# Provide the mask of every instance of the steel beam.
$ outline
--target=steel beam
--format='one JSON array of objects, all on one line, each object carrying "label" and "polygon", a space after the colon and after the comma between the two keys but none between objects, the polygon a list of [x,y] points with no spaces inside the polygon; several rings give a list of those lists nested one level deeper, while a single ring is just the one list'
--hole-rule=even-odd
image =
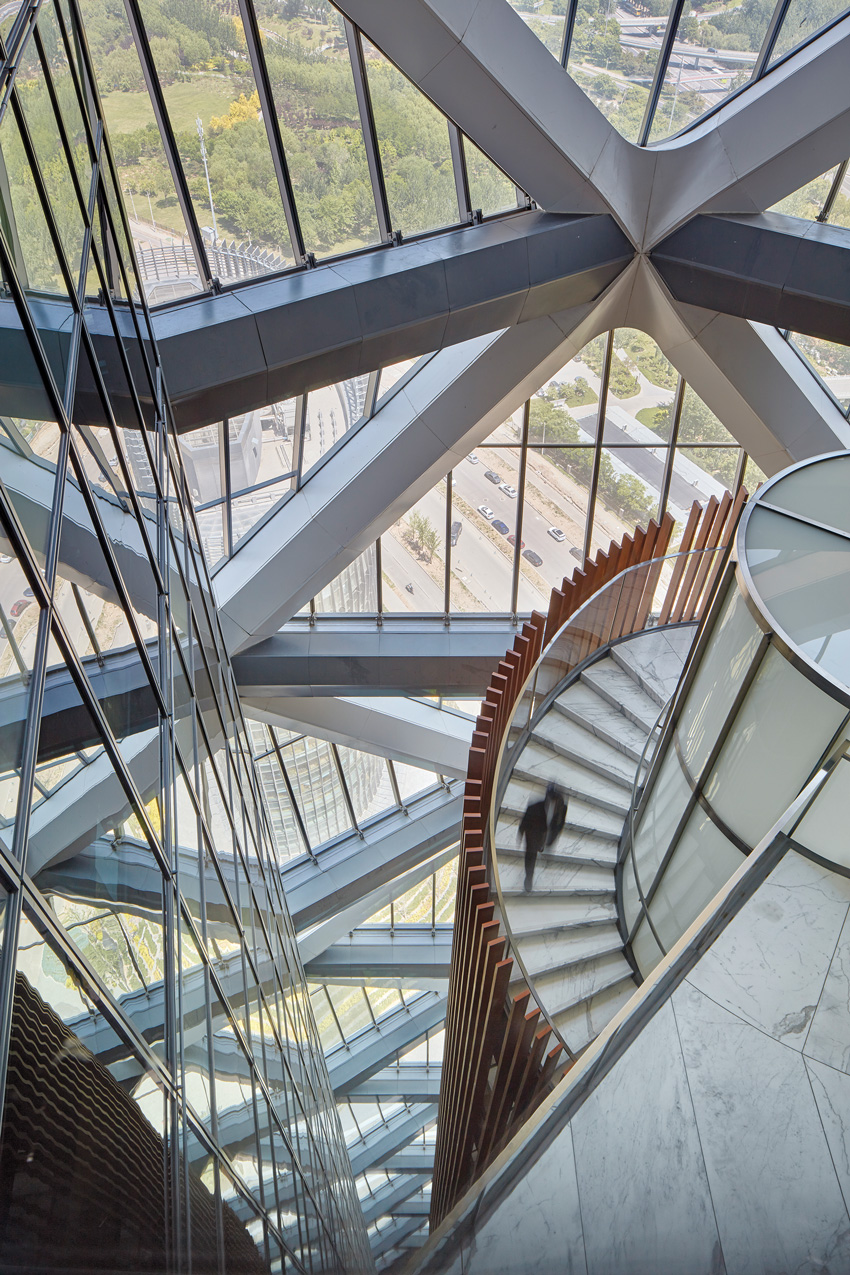
[{"label": "steel beam", "polygon": [[850,229],[774,214],[748,216],[722,216],[698,215],[663,241],[652,252],[651,261],[676,301],[842,344],[850,344],[850,273],[847,269]]},{"label": "steel beam", "polygon": [[446,997],[435,993],[427,993],[412,1003],[409,1009],[401,1009],[386,1017],[351,1041],[347,1049],[340,1049],[328,1055],[327,1062],[333,1090],[338,1098],[345,1097],[349,1091],[368,1081],[371,1075],[383,1068],[444,1021],[446,1009]]},{"label": "steel beam", "polygon": [[361,748],[371,753],[458,779],[465,779],[474,720],[411,698],[370,697],[366,698],[298,697],[284,694],[262,697],[248,694],[240,696],[247,715],[274,726],[314,735],[351,748]]},{"label": "steel beam", "polygon": [[308,962],[305,968],[308,978],[337,983],[367,983],[371,985],[402,984],[421,986],[420,980],[449,979],[453,926],[440,926],[433,930],[426,924],[397,927],[394,931],[372,927],[355,931],[347,937],[338,940],[321,954]]},{"label": "steel beam", "polygon": [[441,1065],[402,1064],[401,1066],[383,1069],[370,1076],[368,1080],[350,1090],[347,1095],[349,1102],[398,1101],[409,1103],[432,1103],[438,1100],[441,1075]]},{"label": "steel beam", "polygon": [[379,628],[373,619],[361,620],[354,616],[312,625],[296,616],[278,633],[235,656],[232,664],[243,701],[281,696],[429,695],[438,692],[445,696],[482,695],[493,670],[517,632],[511,621],[480,616],[454,618],[447,629],[442,616],[409,618],[385,615]]},{"label": "steel beam", "polygon": [[437,1115],[437,1103],[418,1104],[409,1112],[403,1112],[370,1132],[361,1142],[349,1145],[348,1150],[354,1176],[383,1165],[386,1160],[397,1153],[422,1131],[425,1126],[435,1120]]},{"label": "steel beam", "polygon": [[[153,325],[178,430],[189,430],[456,343],[549,313],[594,301],[631,259],[634,250],[611,216],[573,216],[528,211],[479,226],[465,227],[413,243],[382,247],[345,261],[237,285],[218,295],[209,294],[154,312]],[[25,339],[12,302],[0,300],[0,378],[5,412],[35,419],[44,414],[44,394],[25,355]],[[95,305],[86,311],[99,363],[120,425],[138,427],[108,314]],[[53,301],[39,304],[39,324],[46,340],[62,358],[68,348],[70,307]],[[81,368],[75,404],[78,422],[100,425],[102,411],[91,374]],[[141,364],[141,355],[128,313],[118,309],[118,319],[132,365]]]}]

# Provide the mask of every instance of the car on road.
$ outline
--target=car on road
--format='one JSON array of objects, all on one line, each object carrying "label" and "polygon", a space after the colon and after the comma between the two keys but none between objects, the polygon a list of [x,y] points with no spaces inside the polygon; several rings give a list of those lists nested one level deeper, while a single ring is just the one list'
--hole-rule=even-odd
[{"label": "car on road", "polygon": [[486,470],[484,477],[495,485],[500,485],[502,481],[500,475],[494,471],[490,470]]},{"label": "car on road", "polygon": [[553,539],[559,543],[563,543],[566,538],[565,534],[561,529],[554,527],[548,527],[548,533]]},{"label": "car on road", "polygon": [[479,463],[479,458],[473,453],[467,455],[467,459],[471,464],[475,464]]},{"label": "car on road", "polygon": [[13,618],[19,617],[26,608],[31,605],[31,600],[26,598],[22,598],[15,603],[10,609],[10,613]]},{"label": "car on road", "polygon": [[450,537],[451,545],[453,546],[457,545],[462,529],[462,523],[459,519],[451,523],[451,533]]},{"label": "car on road", "polygon": [[507,535],[509,531],[509,527],[503,520],[498,519],[492,522],[493,528],[502,535]]},{"label": "car on road", "polygon": [[522,556],[532,565],[539,568],[542,564],[543,561],[539,554],[530,549],[527,549],[522,552]]},{"label": "car on road", "polygon": [[507,483],[502,482],[500,489],[511,498],[516,500],[517,494],[517,488]]},{"label": "car on road", "polygon": [[583,560],[584,554],[582,550],[575,546],[570,548],[570,554],[575,557],[579,560]]},{"label": "car on road", "polygon": [[[517,544],[516,543],[516,537],[514,533],[511,533],[508,537],[508,542],[513,545]],[[520,548],[521,550],[525,548],[525,544],[524,540],[520,540]]]},{"label": "car on road", "polygon": [[4,554],[0,554],[0,564],[6,565],[12,561],[12,556]]},{"label": "car on road", "polygon": [[494,511],[485,505],[483,504],[478,507],[478,511],[486,520],[491,521],[495,516]]}]

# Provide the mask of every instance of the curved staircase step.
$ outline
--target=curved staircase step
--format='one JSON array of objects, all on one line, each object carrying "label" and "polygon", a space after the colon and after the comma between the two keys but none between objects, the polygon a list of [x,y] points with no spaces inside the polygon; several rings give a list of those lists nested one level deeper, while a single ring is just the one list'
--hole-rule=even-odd
[{"label": "curved staircase step", "polygon": [[560,712],[549,711],[532,735],[532,740],[554,750],[560,757],[577,762],[600,776],[626,788],[630,792],[633,784],[636,758],[632,759],[623,752],[585,727],[566,717]]},{"label": "curved staircase step", "polygon": [[516,936],[554,928],[565,929],[577,924],[601,921],[616,921],[616,905],[613,890],[610,894],[597,892],[537,895],[533,892],[526,895],[522,890],[518,892],[502,892],[504,911],[509,919],[510,932]]},{"label": "curved staircase step", "polygon": [[532,738],[523,750],[514,771],[515,776],[542,783],[553,782],[571,798],[579,798],[624,818],[628,810],[631,791],[631,786],[604,778],[581,764],[560,755]]},{"label": "curved staircase step", "polygon": [[622,952],[622,937],[616,924],[609,922],[599,922],[593,924],[580,926],[572,930],[561,929],[530,934],[516,939],[514,944],[530,977],[558,968],[565,968],[570,965],[614,952]]},{"label": "curved staircase step", "polygon": [[650,630],[612,648],[612,657],[644,691],[661,707],[667,702],[676,689],[684,662],[693,642],[697,625],[691,624],[686,626]]},{"label": "curved staircase step", "polygon": [[626,670],[609,655],[583,670],[580,679],[610,705],[620,711],[642,730],[649,733],[658,718],[660,706],[629,674]]},{"label": "curved staircase step", "polygon": [[610,986],[598,992],[589,999],[551,1016],[560,1033],[573,1052],[577,1053],[591,1043],[635,993],[637,986],[631,973]]},{"label": "curved staircase step", "polygon": [[[615,888],[614,870],[609,866],[578,864],[568,861],[559,863],[549,855],[545,860],[538,857],[533,878],[533,894],[552,894],[568,892],[584,893],[588,891],[613,892]],[[520,855],[498,856],[500,885],[503,895],[522,892],[524,879],[524,856]]]},{"label": "curved staircase step", "polygon": [[[601,837],[592,832],[578,833],[565,829],[555,843],[538,856],[538,864],[549,863],[564,863],[604,865],[612,869],[616,866],[618,855],[618,846],[616,838]],[[522,861],[524,857],[524,847],[516,841],[516,824],[509,830],[500,823],[497,832],[495,849],[501,866],[502,858]]]},{"label": "curved staircase step", "polygon": [[637,724],[618,708],[613,706],[589,685],[582,681],[577,681],[552,704],[557,712],[612,746],[634,762],[640,759],[648,733],[644,727]]},{"label": "curved staircase step", "polygon": [[[544,973],[535,978],[535,987],[550,1017],[560,1026],[559,1016],[571,1012],[580,1012],[584,1006],[592,1006],[594,1001],[609,991],[614,991],[627,980],[633,993],[635,989],[631,968],[622,953],[618,951],[591,958],[574,965]],[[572,1045],[568,1036],[567,1043]]]}]

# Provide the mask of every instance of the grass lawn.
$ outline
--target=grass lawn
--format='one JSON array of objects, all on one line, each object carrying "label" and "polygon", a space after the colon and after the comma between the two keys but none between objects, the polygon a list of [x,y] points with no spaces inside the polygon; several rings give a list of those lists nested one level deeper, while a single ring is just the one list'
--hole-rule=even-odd
[{"label": "grass lawn", "polygon": [[656,415],[659,410],[659,407],[646,407],[641,409],[635,414],[638,421],[649,428],[653,428]]},{"label": "grass lawn", "polygon": [[[206,126],[212,116],[223,114],[239,93],[233,82],[227,77],[210,75],[194,77],[189,81],[174,84],[164,89],[174,131],[195,130],[195,120],[199,115]],[[112,134],[132,132],[154,122],[153,110],[147,92],[127,92],[115,91],[104,96],[104,109],[109,129]]]}]

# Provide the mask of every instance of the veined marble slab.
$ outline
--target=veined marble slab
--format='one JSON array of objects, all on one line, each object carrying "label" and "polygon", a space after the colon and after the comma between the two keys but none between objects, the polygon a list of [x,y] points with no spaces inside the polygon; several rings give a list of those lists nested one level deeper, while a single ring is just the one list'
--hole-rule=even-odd
[{"label": "veined marble slab", "polygon": [[669,1003],[659,1011],[616,1066],[581,1107],[571,1124],[581,1202],[588,1275],[717,1275],[725,1270],[674,1014]]},{"label": "veined marble slab", "polygon": [[837,1275],[850,1269],[850,1221],[802,1054],[732,1014],[685,981],[672,999],[727,1270],[737,1275],[767,1275],[790,1271],[797,1275]]},{"label": "veined marble slab", "polygon": [[807,1066],[814,1096],[832,1158],[837,1178],[843,1194],[846,1207],[850,1210],[850,1077],[814,1060],[807,1060]]},{"label": "veined marble slab", "polygon": [[815,1059],[843,1072],[850,1072],[850,916],[845,922],[829,967],[822,993],[809,1029],[803,1051],[807,1058]]},{"label": "veined marble slab", "polygon": [[487,1220],[466,1251],[463,1266],[451,1268],[466,1275],[541,1275],[556,1272],[560,1275],[587,1275],[580,1208],[571,1135],[568,1127],[528,1170],[494,1216]]},{"label": "veined marble slab", "polygon": [[693,970],[688,980],[714,1001],[796,1050],[802,1051],[850,905],[850,881],[790,850],[778,866]]},{"label": "veined marble slab", "polygon": [[636,676],[640,683],[662,706],[676,690],[683,666],[696,631],[694,627],[689,629],[676,629],[669,633],[662,629],[650,630],[627,642],[613,648],[614,658]]}]

